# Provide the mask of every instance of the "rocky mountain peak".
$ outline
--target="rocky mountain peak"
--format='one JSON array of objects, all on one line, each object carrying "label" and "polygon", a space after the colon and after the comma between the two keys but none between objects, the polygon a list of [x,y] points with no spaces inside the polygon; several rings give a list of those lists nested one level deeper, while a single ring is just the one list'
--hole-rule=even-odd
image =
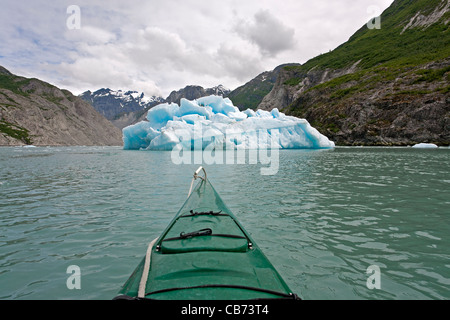
[{"label": "rocky mountain peak", "polygon": [[147,109],[165,101],[162,97],[154,96],[148,97],[142,92],[130,90],[125,91],[121,90],[113,90],[109,88],[102,88],[94,92],[87,91],[81,94],[80,97],[91,104],[97,111],[109,120],[113,120],[116,119],[122,115],[132,112],[141,111]]},{"label": "rocky mountain peak", "polygon": [[5,68],[1,66],[0,67],[0,74],[8,75],[12,75],[12,73]]},{"label": "rocky mountain peak", "polygon": [[212,95],[217,95],[225,97],[230,93],[230,90],[221,85],[206,89],[200,86],[194,85],[189,85],[177,91],[172,91],[170,95],[165,99],[169,103],[175,103],[180,104],[180,100],[183,98],[190,100],[194,100],[205,96]]}]

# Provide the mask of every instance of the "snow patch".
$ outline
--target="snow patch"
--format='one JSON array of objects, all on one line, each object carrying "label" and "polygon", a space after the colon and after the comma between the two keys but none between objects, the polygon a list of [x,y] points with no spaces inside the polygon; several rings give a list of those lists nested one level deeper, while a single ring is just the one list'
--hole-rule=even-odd
[{"label": "snow patch", "polygon": [[411,148],[437,148],[439,147],[435,144],[427,143],[420,143],[415,145]]}]

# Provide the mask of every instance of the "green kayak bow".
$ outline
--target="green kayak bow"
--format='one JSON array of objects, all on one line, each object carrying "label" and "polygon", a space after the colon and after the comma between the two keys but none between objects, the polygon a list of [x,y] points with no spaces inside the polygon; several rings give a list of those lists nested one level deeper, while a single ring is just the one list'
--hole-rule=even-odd
[{"label": "green kayak bow", "polygon": [[[115,299],[195,300],[237,300],[260,299],[298,299],[297,295],[293,294],[279,274],[250,236],[227,207],[206,177],[206,173],[201,166],[194,175],[188,199],[159,238],[150,243],[147,254],[124,285]],[[193,184],[197,177],[201,180],[192,191]],[[204,177],[197,175],[202,168],[204,172]]]}]

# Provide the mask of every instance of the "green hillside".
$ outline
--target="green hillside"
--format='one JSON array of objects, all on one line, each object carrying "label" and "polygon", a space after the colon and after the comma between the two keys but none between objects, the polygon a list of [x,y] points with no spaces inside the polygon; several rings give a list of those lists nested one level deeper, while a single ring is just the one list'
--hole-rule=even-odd
[{"label": "green hillside", "polygon": [[[348,41],[331,52],[319,56],[310,60],[302,66],[292,67],[303,71],[308,71],[314,67],[322,69],[339,69],[347,67],[360,60],[358,67],[365,70],[382,65],[394,69],[417,65],[450,57],[450,36],[449,31],[450,23],[434,23],[429,26],[415,27],[409,28],[402,32],[410,20],[419,12],[424,16],[431,15],[436,8],[445,6],[448,1],[436,0],[397,0],[381,15],[381,29],[369,29],[366,24],[352,36]],[[450,12],[447,11],[439,20],[444,21],[450,21]]]},{"label": "green hillside", "polygon": [[[425,141],[446,144],[450,143],[449,125],[450,57],[450,23],[449,0],[396,0],[381,16],[381,29],[369,29],[366,24],[352,36],[348,41],[329,53],[313,58],[303,65],[285,67],[285,74],[295,75],[284,82],[284,86],[289,87],[291,91],[302,90],[297,99],[283,110],[288,114],[306,118],[321,131],[333,139],[339,144],[388,145],[402,145]],[[298,87],[306,77],[312,79],[308,87]],[[324,77],[325,81],[314,81],[327,74],[332,76]]]},{"label": "green hillside", "polygon": [[235,106],[239,107],[240,110],[252,109],[256,109],[263,99],[272,89],[277,80],[278,75],[283,68],[287,66],[298,66],[301,64],[293,63],[288,64],[284,64],[277,67],[273,70],[264,72],[245,84],[237,88],[228,94],[227,97],[230,98]]},{"label": "green hillside", "polygon": [[273,87],[275,80],[261,80],[260,78],[256,78],[251,81],[240,87],[232,91],[228,96],[232,100],[234,105],[238,106],[240,110],[251,109],[256,109],[261,101],[270,91]]}]

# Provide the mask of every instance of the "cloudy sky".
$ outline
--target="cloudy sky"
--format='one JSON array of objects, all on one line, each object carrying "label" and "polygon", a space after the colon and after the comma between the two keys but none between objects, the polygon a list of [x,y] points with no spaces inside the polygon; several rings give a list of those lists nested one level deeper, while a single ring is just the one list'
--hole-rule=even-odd
[{"label": "cloudy sky", "polygon": [[233,90],[263,72],[270,70],[281,64],[291,62],[303,63],[317,55],[333,49],[347,40],[351,35],[371,18],[380,15],[394,0],[220,0],[131,0],[127,1],[69,0],[2,0],[0,15],[0,65],[19,75],[38,78],[78,94],[88,90],[92,91],[105,87],[115,89],[143,91],[148,95],[168,96],[170,92],[192,84],[210,87],[221,84]]}]

